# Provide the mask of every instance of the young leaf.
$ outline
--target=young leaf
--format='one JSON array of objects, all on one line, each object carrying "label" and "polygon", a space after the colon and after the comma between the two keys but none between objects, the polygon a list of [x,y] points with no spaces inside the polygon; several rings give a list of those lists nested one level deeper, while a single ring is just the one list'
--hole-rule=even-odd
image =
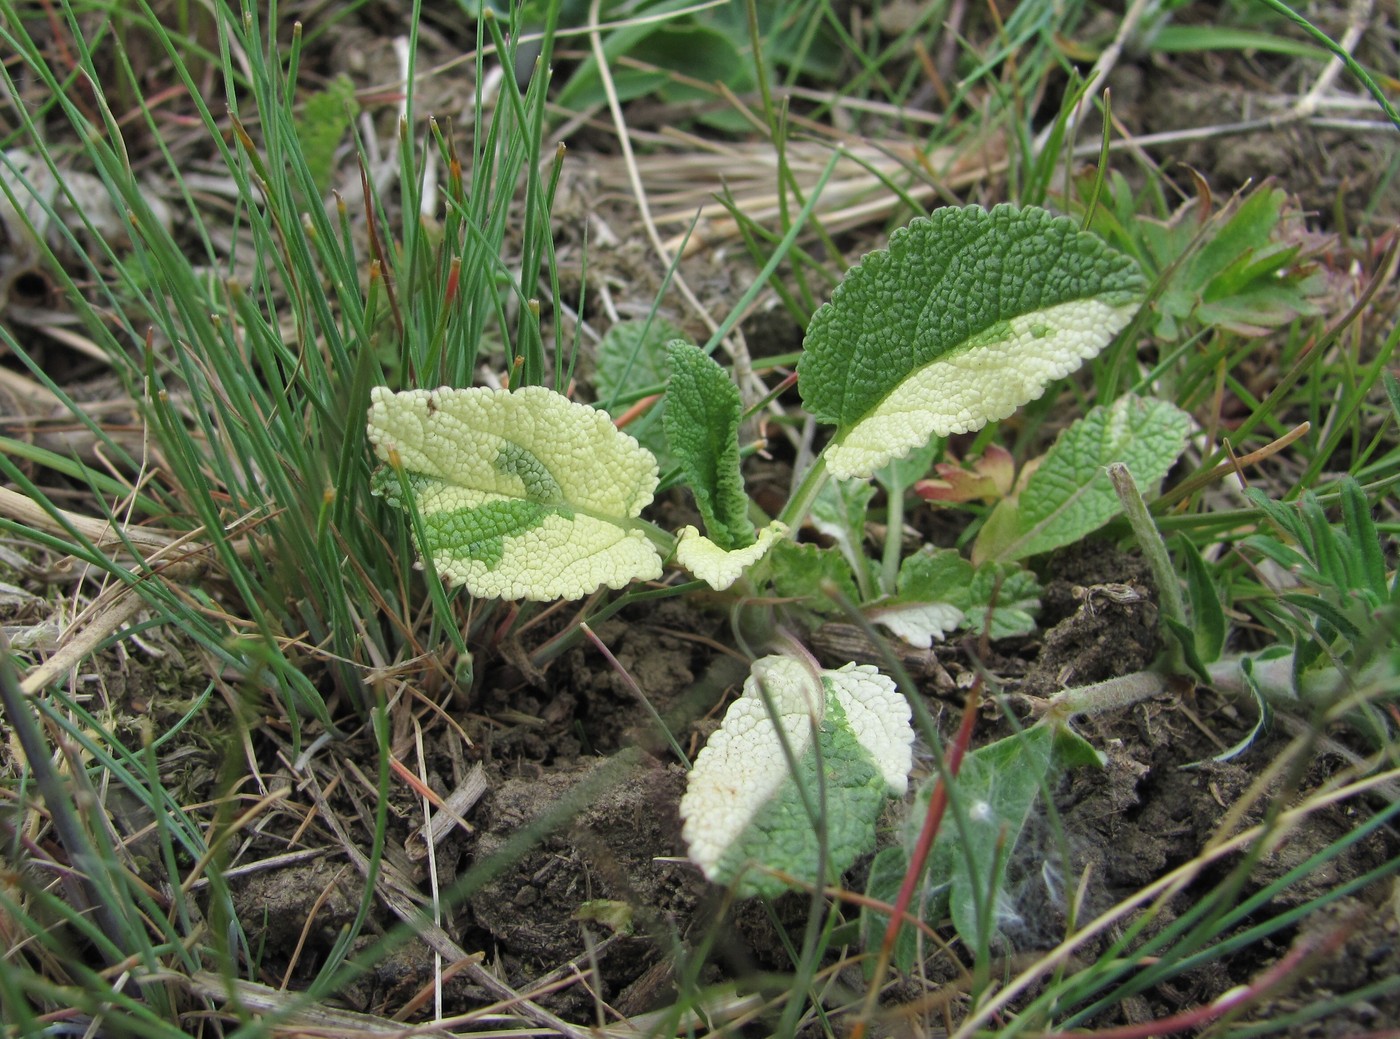
[{"label": "young leaf", "polygon": [[954,463],[941,463],[935,466],[936,477],[917,481],[912,488],[919,497],[931,502],[968,502],[980,500],[994,502],[1012,493],[1016,474],[1013,456],[1005,448],[995,443],[988,445],[981,458],[967,467]]},{"label": "young leaf", "polygon": [[737,435],[742,413],[742,403],[738,389],[724,369],[701,349],[681,339],[668,344],[670,370],[664,426],[671,452],[679,464],[694,495],[709,539],[723,550],[746,548],[754,543],[753,525],[748,518],[748,501],[742,481]]},{"label": "young leaf", "polygon": [[425,542],[418,547],[448,584],[465,584],[473,596],[544,600],[585,597],[603,584],[613,588],[661,576],[661,557],[634,520],[651,501],[658,477],[655,458],[612,424],[606,414],[536,385],[513,392],[486,388],[421,390],[392,393],[386,386],[372,389],[367,438],[384,465],[375,473],[375,490],[391,504],[420,514]]},{"label": "young leaf", "polygon": [[1209,663],[1219,659],[1224,646],[1226,631],[1222,592],[1216,585],[1195,543],[1183,535],[1178,542],[1185,565],[1190,615],[1193,626],[1191,642],[1201,663]]},{"label": "young leaf", "polygon": [[857,584],[861,583],[860,568],[870,566],[862,548],[868,507],[876,492],[876,487],[868,481],[841,481],[831,480],[824,483],[813,504],[810,516],[812,524],[819,532],[833,541],[856,576]]},{"label": "young leaf", "polygon": [[700,534],[694,526],[686,526],[679,532],[676,550],[676,560],[696,577],[707,582],[715,590],[726,590],[739,578],[745,569],[764,556],[776,541],[786,534],[787,526],[777,520],[762,529],[754,543],[742,549],[726,550]]},{"label": "young leaf", "polygon": [[776,545],[770,555],[771,571],[775,595],[798,600],[806,608],[818,613],[841,613],[841,606],[828,595],[825,586],[830,584],[850,603],[860,602],[860,596],[851,569],[838,549],[784,540]]},{"label": "young leaf", "polygon": [[1356,480],[1349,476],[1343,479],[1341,486],[1341,497],[1344,526],[1354,557],[1358,585],[1369,590],[1377,603],[1384,602],[1387,596],[1386,566],[1378,533],[1371,515],[1370,505]]},{"label": "young leaf", "polygon": [[819,420],[839,427],[825,454],[827,469],[836,477],[866,476],[938,435],[969,431],[1008,415],[1107,345],[1141,305],[1145,286],[1135,263],[1076,226],[1043,210],[1002,205],[989,212],[977,207],[941,209],[893,234],[888,250],[869,253],[810,321],[799,366],[799,387],[808,410]]},{"label": "young leaf", "polygon": [[[598,343],[594,384],[597,403],[617,421],[634,404],[636,391],[665,385],[669,374],[666,357],[666,344],[683,335],[682,331],[664,318],[654,317],[649,320],[629,320],[613,324]],[[627,432],[659,459],[662,472],[672,467],[662,428],[667,401],[664,396],[627,426]]]},{"label": "young leaf", "polygon": [[1003,499],[992,512],[974,544],[972,560],[1017,560],[1069,544],[1099,528],[1120,511],[1120,502],[1104,469],[1109,462],[1125,462],[1145,492],[1159,483],[1184,448],[1190,425],[1190,416],[1165,401],[1126,396],[1107,407],[1096,407],[1062,433],[1016,498]]},{"label": "young leaf", "polygon": [[721,726],[697,756],[679,809],[690,857],[712,882],[736,885],[739,896],[780,894],[789,884],[769,870],[780,871],[800,883],[820,883],[836,878],[875,843],[875,823],[886,798],[904,794],[913,757],[909,706],[890,679],[869,666],[848,665],[815,673],[793,658],[770,656],[755,662],[742,694],[730,707]]},{"label": "young leaf", "polygon": [[[956,628],[965,627],[979,631],[986,626],[989,637],[995,639],[1030,633],[1035,627],[1034,613],[1038,610],[1040,589],[1033,574],[1018,567],[987,563],[975,567],[952,549],[925,549],[906,558],[901,565],[895,598],[868,610],[870,619],[887,627],[911,645],[924,649]],[[991,620],[988,626],[987,613],[991,609]]]}]

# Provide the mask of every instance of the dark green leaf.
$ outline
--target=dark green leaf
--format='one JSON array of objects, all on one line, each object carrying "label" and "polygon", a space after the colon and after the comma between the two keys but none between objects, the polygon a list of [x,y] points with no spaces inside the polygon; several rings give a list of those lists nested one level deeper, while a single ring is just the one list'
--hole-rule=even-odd
[{"label": "dark green leaf", "polygon": [[1270,535],[1256,534],[1248,536],[1241,541],[1241,547],[1246,547],[1266,557],[1285,569],[1291,570],[1308,565],[1307,561],[1301,554],[1291,547],[1283,544]]},{"label": "dark green leaf", "polygon": [[1195,544],[1189,538],[1183,537],[1178,540],[1178,550],[1185,562],[1190,616],[1195,629],[1193,641],[1199,660],[1206,662],[1218,660],[1223,649],[1226,632],[1222,593],[1213,580]]},{"label": "dark green leaf", "polygon": [[1377,602],[1384,601],[1387,596],[1386,568],[1378,533],[1372,518],[1370,505],[1356,479],[1348,477],[1342,482],[1341,495],[1344,522],[1357,560],[1358,577],[1375,596]]},{"label": "dark green leaf", "polygon": [[[995,934],[998,909],[1009,898],[1004,890],[1005,868],[1035,802],[1060,770],[1070,767],[1103,765],[1103,756],[1067,726],[1044,722],[975,751],[966,757],[951,790],[958,807],[954,811],[952,801],[931,857],[929,882],[934,885],[949,881],[949,907],[960,935],[968,945],[981,949]],[[929,781],[916,797],[915,805],[927,805],[933,782]]]},{"label": "dark green leaf", "polygon": [[[926,548],[905,558],[898,573],[896,597],[879,605],[885,608],[902,604],[947,603],[964,614],[960,627],[980,632],[985,628],[992,640],[1026,634],[1034,630],[1041,589],[1033,574],[1014,564],[984,563],[976,568],[955,550]],[[986,619],[991,610],[990,625]]]},{"label": "dark green leaf", "polygon": [[1153,492],[1184,448],[1191,418],[1175,406],[1161,400],[1124,395],[1111,405],[1097,407],[1067,428],[1055,442],[1014,502],[1009,498],[1000,503],[980,532],[973,547],[973,561],[992,559],[1012,562],[1078,541],[1119,514],[1122,506],[1104,467],[1113,462],[1125,462],[1146,494]]},{"label": "dark green leaf", "polygon": [[784,539],[774,546],[766,560],[771,569],[774,591],[779,597],[799,599],[806,608],[818,613],[833,614],[843,613],[840,604],[828,595],[824,585],[829,582],[851,603],[859,602],[859,596],[850,568],[838,550],[810,544],[800,544]]},{"label": "dark green leaf", "polygon": [[1265,246],[1278,223],[1287,194],[1280,189],[1261,189],[1249,195],[1230,218],[1190,261],[1187,273],[1187,284],[1203,294],[1212,280],[1222,273],[1239,258]]},{"label": "dark green leaf", "polygon": [[[595,390],[599,405],[616,420],[647,390],[658,392],[664,387],[668,373],[666,366],[666,344],[683,333],[675,326],[661,317],[648,320],[623,321],[612,326],[598,344]],[[626,427],[626,431],[657,457],[663,472],[674,465],[666,445],[662,424],[666,403],[664,397]]]},{"label": "dark green leaf", "polygon": [[1163,622],[1169,633],[1176,641],[1182,651],[1183,661],[1199,682],[1210,683],[1210,675],[1200,654],[1196,632],[1190,627],[1171,617],[1163,617]]},{"label": "dark green leaf", "polygon": [[[1289,592],[1278,596],[1282,600],[1309,612],[1354,644],[1363,638],[1362,631],[1355,622],[1333,603],[1322,596],[1297,592]],[[1330,641],[1331,633],[1323,631],[1324,641]]]},{"label": "dark green leaf", "polygon": [[[891,905],[895,903],[909,867],[908,857],[902,847],[892,846],[877,852],[872,863],[865,893],[870,900]],[[870,954],[877,952],[883,942],[890,915],[867,905],[862,906],[860,919],[863,946]],[[906,922],[901,928],[895,942],[892,962],[899,971],[905,974],[914,968],[917,949],[917,930]],[[865,959],[867,977],[871,976],[877,959],[873,954]],[[920,913],[916,899],[908,911],[913,914]],[[935,915],[941,915],[942,909],[938,908]]]},{"label": "dark green leaf", "polygon": [[705,352],[684,340],[675,340],[667,346],[671,372],[664,423],[668,445],[695,497],[709,539],[725,551],[753,545],[755,538],[740,470],[738,430],[742,414],[742,397],[727,372]]}]

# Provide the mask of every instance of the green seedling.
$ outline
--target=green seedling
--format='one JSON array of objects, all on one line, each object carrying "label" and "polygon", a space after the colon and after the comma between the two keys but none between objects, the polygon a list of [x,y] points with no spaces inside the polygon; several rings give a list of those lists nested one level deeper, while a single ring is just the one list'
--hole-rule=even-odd
[{"label": "green seedling", "polygon": [[1162,289],[1154,304],[1156,336],[1164,341],[1183,338],[1202,327],[1214,327],[1251,337],[1319,311],[1313,298],[1323,289],[1322,275],[1308,260],[1308,242],[1297,219],[1290,213],[1287,193],[1267,184],[1216,208],[1210,191],[1201,183],[1199,195],[1159,222],[1141,217],[1136,211],[1139,202],[1121,175],[1111,175],[1107,204],[1096,209],[1091,226],[1108,241],[1134,256]]},{"label": "green seedling", "polygon": [[[784,542],[776,547],[770,559],[771,580],[778,596],[799,601],[799,611],[815,616],[841,616],[855,606],[872,623],[883,626],[912,646],[925,649],[957,629],[985,630],[992,639],[1027,634],[1035,628],[1034,614],[1039,608],[1040,585],[1033,573],[1021,567],[990,562],[974,565],[956,550],[923,546],[901,560],[890,594],[871,590],[874,577],[857,586],[855,574],[875,572],[876,564],[862,556],[851,563],[839,548]],[[839,593],[836,597],[823,592],[831,587]]]},{"label": "green seedling", "polygon": [[[859,604],[868,619],[884,626],[913,646],[925,648],[960,627],[984,632],[996,639],[1033,631],[1040,590],[1034,574],[1022,567],[1022,560],[1077,542],[1121,513],[1121,505],[1104,467],[1114,462],[1125,462],[1144,487],[1158,484],[1185,447],[1190,417],[1166,402],[1127,395],[1106,407],[1098,407],[1066,429],[1044,456],[1028,461],[1017,479],[1009,453],[999,448],[989,451],[978,473],[943,462],[938,481],[911,479],[928,468],[928,455],[919,452],[878,472],[875,479],[885,487],[892,518],[907,486],[926,500],[950,502],[991,498],[995,503],[974,541],[970,562],[954,550],[926,546],[900,560],[891,580],[884,565],[897,560],[899,532],[893,519],[888,525],[883,564],[866,559],[861,548],[862,531],[867,529],[874,486],[850,481],[827,484],[811,512],[819,530],[831,537],[835,547],[823,551],[785,545],[774,559],[781,595],[811,596],[808,607],[818,612],[840,613],[841,605],[816,596],[821,580],[832,580]],[[801,560],[802,552],[830,555],[819,567]]]},{"label": "green seedling", "polygon": [[[411,514],[421,553],[444,581],[478,596],[548,600],[657,579],[669,558],[718,591],[741,580],[785,595],[798,574],[805,583],[831,576],[862,600],[840,556],[785,540],[813,511],[830,476],[839,480],[836,501],[855,531],[875,477],[897,502],[931,462],[931,440],[1003,418],[1105,347],[1138,310],[1146,290],[1135,264],[1071,222],[1039,209],[1004,206],[943,209],[893,234],[889,248],[865,256],[812,319],[798,366],[800,391],[808,412],[835,430],[776,520],[763,516],[744,491],[737,435],[743,408],[730,376],[703,350],[683,342],[671,343],[664,423],[669,449],[704,523],[673,535],[641,519],[659,480],[654,456],[600,412],[539,386],[516,391],[453,389],[372,392],[368,438],[383,465],[375,479],[376,492]],[[815,683],[797,661],[755,664],[754,691],[724,731],[749,733],[761,721],[785,750],[764,762],[787,779],[759,785],[722,775],[729,752],[716,750],[697,765],[685,810],[693,857],[713,879],[737,883],[741,892],[772,892],[776,883],[820,883],[874,846],[874,820],[886,796],[903,789],[885,752],[866,743],[863,715],[894,692],[888,680],[859,669],[821,675],[822,697],[792,691]],[[994,561],[978,567],[951,554],[920,551],[900,561],[896,531],[881,563],[879,614],[884,624],[917,640],[970,620],[1002,633],[1028,630],[1036,591],[1033,577]],[[1132,401],[1088,426],[1103,441],[1092,464],[1133,453]],[[843,829],[810,843],[837,816]],[[1031,540],[1014,560],[1042,548]]]},{"label": "green seedling", "polygon": [[1400,611],[1400,576],[1387,572],[1377,532],[1364,492],[1350,476],[1340,483],[1341,526],[1329,520],[1317,497],[1309,491],[1296,506],[1272,501],[1253,489],[1247,492],[1262,522],[1258,530],[1241,541],[1241,554],[1255,569],[1278,568],[1247,604],[1274,631],[1277,640],[1245,652],[1223,652],[1229,637],[1225,621],[1226,584],[1218,583],[1192,544],[1178,543],[1188,596],[1183,600],[1167,550],[1127,470],[1116,464],[1108,467],[1134,532],[1159,584],[1162,627],[1168,649],[1150,669],[1063,691],[1054,698],[1055,708],[1070,716],[1115,709],[1168,692],[1174,683],[1190,676],[1230,696],[1252,697],[1259,708],[1258,722],[1242,740],[1216,757],[1223,761],[1245,750],[1266,727],[1273,706],[1301,707],[1320,719],[1359,710],[1381,740],[1389,738],[1393,723],[1371,707],[1372,699],[1391,699],[1400,667],[1395,632]]}]

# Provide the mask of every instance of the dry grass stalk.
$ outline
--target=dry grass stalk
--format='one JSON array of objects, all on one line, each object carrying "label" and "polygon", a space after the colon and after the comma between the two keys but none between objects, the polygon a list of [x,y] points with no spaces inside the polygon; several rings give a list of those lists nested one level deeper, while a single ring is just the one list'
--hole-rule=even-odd
[{"label": "dry grass stalk", "polygon": [[[732,212],[737,209],[748,222],[774,227],[785,211],[794,211],[802,205],[790,185],[780,191],[778,158],[770,141],[719,144],[673,133],[660,136],[659,141],[673,147],[678,143],[685,151],[657,151],[634,160],[660,227],[682,229],[664,242],[667,249],[688,255],[739,237],[741,225]],[[815,216],[828,233],[838,233],[888,218],[906,204],[891,188],[891,184],[917,203],[926,204],[988,178],[1005,167],[1005,149],[998,140],[982,148],[940,148],[926,153],[914,142],[883,143],[856,141],[841,144],[836,170],[823,189]],[[834,148],[823,141],[788,141],[785,152],[788,171],[802,193],[813,190]],[[622,169],[604,169],[603,181],[623,179]],[[728,203],[715,197],[725,191],[733,198]]]}]

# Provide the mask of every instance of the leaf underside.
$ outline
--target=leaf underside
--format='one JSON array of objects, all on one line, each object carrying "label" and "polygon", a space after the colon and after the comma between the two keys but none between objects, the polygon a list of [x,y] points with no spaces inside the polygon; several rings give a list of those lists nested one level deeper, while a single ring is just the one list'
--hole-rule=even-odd
[{"label": "leaf underside", "polygon": [[787,531],[786,525],[777,520],[762,529],[754,543],[741,549],[726,550],[700,534],[696,527],[688,525],[679,531],[675,559],[696,577],[706,582],[717,591],[731,587],[747,569],[764,556]]}]

